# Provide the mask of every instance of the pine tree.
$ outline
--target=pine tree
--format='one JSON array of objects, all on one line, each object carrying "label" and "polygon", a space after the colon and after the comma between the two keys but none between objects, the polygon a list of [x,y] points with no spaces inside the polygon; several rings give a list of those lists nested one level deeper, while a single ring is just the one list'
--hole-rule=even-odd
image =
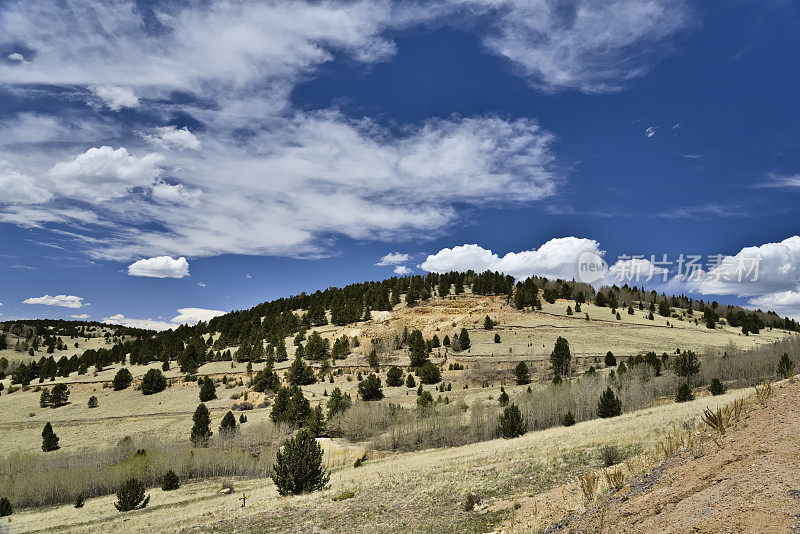
[{"label": "pine tree", "polygon": [[416,382],[412,374],[410,372],[407,376],[405,384],[407,388],[412,388],[416,387]]},{"label": "pine tree", "polygon": [[487,330],[492,330],[494,327],[494,323],[491,318],[487,315],[485,318],[484,323],[484,329]]},{"label": "pine tree", "polygon": [[217,398],[216,392],[216,388],[213,380],[209,377],[205,377],[199,391],[199,398],[201,402],[207,402],[213,400]]},{"label": "pine tree", "polygon": [[44,388],[41,393],[39,403],[41,408],[43,408],[47,407],[51,405],[49,389],[48,388]]},{"label": "pine tree", "polygon": [[498,432],[504,439],[510,439],[524,435],[527,431],[527,427],[520,411],[516,404],[512,403],[504,409],[503,413],[499,416],[499,425]]},{"label": "pine tree", "polygon": [[163,391],[167,386],[166,379],[158,369],[149,369],[143,377],[140,386],[141,391],[145,395],[151,395]]},{"label": "pine tree", "polygon": [[563,417],[562,420],[562,425],[566,427],[572,426],[576,423],[575,422],[574,416],[570,409]]},{"label": "pine tree", "polygon": [[376,369],[379,367],[379,363],[377,351],[374,347],[368,355],[367,361],[369,366]]},{"label": "pine tree", "polygon": [[75,504],[74,502],[74,507],[77,509],[83,508],[85,501],[84,497],[82,493],[79,493],[76,497]]},{"label": "pine tree", "polygon": [[519,362],[515,368],[515,375],[518,386],[519,385],[529,384],[531,382],[529,368],[525,362]]},{"label": "pine tree", "polygon": [[220,436],[226,438],[230,437],[236,433],[237,427],[235,416],[233,415],[232,411],[228,411],[222,420],[220,424],[219,429]]},{"label": "pine tree", "polygon": [[54,451],[59,449],[59,439],[53,430],[50,422],[47,422],[42,432],[42,436],[43,440],[42,445],[42,450],[46,452]]},{"label": "pine tree", "polygon": [[374,373],[370,373],[365,380],[359,382],[358,387],[359,396],[365,401],[379,400],[383,398],[383,393],[381,387],[381,381]]},{"label": "pine tree", "polygon": [[349,394],[343,394],[341,390],[338,387],[333,390],[327,403],[328,413],[328,419],[330,419],[337,414],[345,411],[351,406],[351,399]]},{"label": "pine tree", "polygon": [[330,475],[322,466],[323,451],[320,445],[307,429],[301,429],[296,435],[285,442],[283,450],[276,453],[276,462],[273,468],[272,478],[281,496],[301,494],[323,489],[330,479]]},{"label": "pine tree", "polygon": [[413,367],[420,367],[428,360],[428,349],[423,337],[421,330],[414,329],[408,336],[407,340],[409,348],[409,352],[410,362]]},{"label": "pine tree", "polygon": [[601,396],[600,400],[598,402],[597,415],[601,418],[608,418],[621,415],[622,411],[621,402],[610,387],[608,387]]},{"label": "pine tree", "polygon": [[88,400],[87,406],[91,409],[94,408],[98,407],[99,404],[96,396],[92,395]]},{"label": "pine tree", "polygon": [[170,491],[178,489],[180,486],[180,479],[174,471],[170,469],[163,475],[161,483],[161,487],[163,491]]},{"label": "pine tree", "polygon": [[562,337],[558,337],[553,350],[550,356],[550,360],[553,370],[556,375],[567,375],[569,371],[571,356],[569,345],[566,339]]},{"label": "pine tree", "polygon": [[604,359],[604,363],[607,367],[611,367],[616,366],[616,359],[612,352],[608,351]]},{"label": "pine tree", "polygon": [[675,401],[679,403],[694,400],[694,396],[691,388],[687,382],[683,382],[677,389],[675,397]]},{"label": "pine tree", "polygon": [[719,378],[713,378],[709,386],[709,391],[713,396],[717,396],[726,393],[726,387],[722,383]]},{"label": "pine tree", "polygon": [[193,422],[194,424],[191,431],[190,438],[195,447],[207,447],[210,439],[213,433],[210,429],[210,414],[205,404],[200,403],[193,415]]},{"label": "pine tree", "polygon": [[115,375],[112,381],[112,386],[115,391],[123,390],[127,388],[131,385],[133,378],[132,374],[130,372],[127,368],[121,368]]},{"label": "pine tree", "polygon": [[312,409],[306,419],[304,426],[314,437],[319,437],[325,435],[325,419],[321,405],[318,405]]},{"label": "pine tree", "polygon": [[498,398],[500,405],[505,406],[508,404],[510,399],[509,396],[503,387],[501,385],[501,392]]},{"label": "pine tree", "polygon": [[286,380],[291,384],[298,386],[312,384],[316,382],[316,379],[312,368],[304,363],[299,354],[295,358],[286,374]]},{"label": "pine tree", "polygon": [[462,328],[459,334],[458,341],[459,339],[460,349],[463,351],[469,349],[471,345],[471,341],[467,331],[465,328]]},{"label": "pine tree", "polygon": [[420,379],[423,384],[435,384],[441,381],[441,374],[440,370],[438,366],[427,360],[423,365],[419,372]]},{"label": "pine tree", "polygon": [[58,384],[53,387],[52,391],[50,394],[50,404],[54,407],[58,407],[66,405],[68,401],[70,395],[70,391],[65,384]]},{"label": "pine tree", "polygon": [[692,377],[700,371],[700,363],[696,354],[692,351],[684,351],[684,352],[675,356],[674,360],[673,369],[676,375],[686,378],[687,382],[691,382]]},{"label": "pine tree", "polygon": [[398,366],[393,366],[387,371],[386,380],[386,385],[391,387],[395,387],[402,386],[403,382],[402,378],[403,374],[402,370]]},{"label": "pine tree", "polygon": [[121,486],[117,492],[117,501],[114,505],[118,511],[125,512],[145,508],[149,502],[150,496],[145,497],[145,485],[135,478],[130,478]]}]

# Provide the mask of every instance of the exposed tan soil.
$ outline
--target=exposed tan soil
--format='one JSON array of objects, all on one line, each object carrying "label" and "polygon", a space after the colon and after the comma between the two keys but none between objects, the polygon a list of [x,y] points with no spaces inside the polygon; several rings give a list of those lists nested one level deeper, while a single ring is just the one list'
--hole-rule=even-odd
[{"label": "exposed tan soil", "polygon": [[696,459],[691,454],[670,459],[585,512],[551,526],[547,532],[712,532],[740,533],[745,532],[800,532],[800,385],[785,383],[773,385],[774,395],[763,408],[759,407],[750,412],[744,422],[724,437],[720,448],[710,442],[706,446],[704,455]]}]

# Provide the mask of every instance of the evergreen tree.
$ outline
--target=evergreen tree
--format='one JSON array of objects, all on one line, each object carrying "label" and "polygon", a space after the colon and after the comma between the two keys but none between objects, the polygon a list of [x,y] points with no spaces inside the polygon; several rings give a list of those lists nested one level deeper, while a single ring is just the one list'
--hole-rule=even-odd
[{"label": "evergreen tree", "polygon": [[567,375],[569,371],[571,356],[569,345],[566,339],[562,337],[558,337],[553,350],[550,356],[550,360],[554,373],[558,375]]},{"label": "evergreen tree", "polygon": [[370,373],[365,380],[359,382],[358,387],[359,396],[365,401],[379,400],[383,398],[383,394],[380,380],[374,373]]},{"label": "evergreen tree", "polygon": [[115,375],[112,381],[112,386],[115,391],[123,390],[127,388],[131,385],[133,378],[132,374],[130,372],[127,368],[121,368]]},{"label": "evergreen tree", "polygon": [[485,318],[484,323],[484,329],[487,330],[492,330],[494,327],[494,323],[491,318],[487,315]]},{"label": "evergreen tree", "polygon": [[412,374],[410,372],[407,376],[405,384],[407,388],[412,388],[416,387],[416,382]]},{"label": "evergreen tree", "polygon": [[314,437],[306,429],[302,429],[292,438],[288,439],[284,445],[283,450],[276,453],[276,462],[273,468],[272,477],[280,496],[301,494],[323,489],[331,477],[322,466],[323,450]]},{"label": "evergreen tree", "polygon": [[300,355],[297,355],[293,361],[289,369],[286,374],[286,380],[291,384],[299,386],[300,385],[307,385],[315,383],[316,379],[312,368],[304,363]]},{"label": "evergreen tree", "polygon": [[677,389],[675,397],[675,401],[679,403],[694,400],[694,397],[691,386],[686,382],[683,382]]},{"label": "evergreen tree", "polygon": [[469,349],[471,344],[470,338],[466,329],[462,328],[459,334],[458,341],[459,339],[460,349],[463,351]]},{"label": "evergreen tree", "polygon": [[59,439],[53,430],[50,422],[47,422],[42,432],[42,450],[46,452],[54,451],[59,449]]},{"label": "evergreen tree", "polygon": [[305,398],[301,389],[296,385],[278,388],[279,389],[273,401],[273,407],[269,417],[276,423],[285,423],[297,427],[303,426],[311,410],[309,401]]},{"label": "evergreen tree", "polygon": [[76,498],[74,505],[75,508],[78,509],[83,508],[84,504],[85,504],[84,499],[83,493],[79,493]]},{"label": "evergreen tree", "polygon": [[408,336],[409,355],[411,364],[414,367],[420,367],[428,360],[428,349],[423,337],[421,330],[414,329]]},{"label": "evergreen tree", "polygon": [[373,348],[368,355],[367,360],[370,367],[377,369],[379,365],[377,350]]},{"label": "evergreen tree", "polygon": [[99,404],[96,396],[92,395],[88,400],[87,405],[90,409],[98,407]]},{"label": "evergreen tree", "polygon": [[517,383],[519,385],[529,384],[531,382],[529,369],[526,363],[524,361],[518,363],[514,371]]},{"label": "evergreen tree", "polygon": [[43,408],[47,407],[51,405],[49,389],[48,388],[44,388],[41,393],[39,403],[41,408]]},{"label": "evergreen tree", "polygon": [[8,498],[2,497],[0,500],[0,517],[4,517],[12,515],[13,509],[11,504]]},{"label": "evergreen tree", "polygon": [[562,420],[562,425],[566,427],[572,426],[576,423],[575,422],[574,416],[570,409],[563,417]]},{"label": "evergreen tree", "polygon": [[325,419],[321,405],[318,405],[312,409],[306,419],[304,426],[314,437],[319,437],[325,435]]},{"label": "evergreen tree", "polygon": [[423,384],[435,384],[441,381],[441,374],[440,370],[438,366],[427,360],[423,365],[419,372],[420,379]]},{"label": "evergreen tree", "polygon": [[252,381],[252,387],[255,392],[263,392],[267,391],[276,392],[280,386],[280,379],[271,366],[267,366],[256,374]]},{"label": "evergreen tree", "polygon": [[616,359],[612,352],[608,351],[604,359],[604,363],[607,367],[611,367],[616,366]]},{"label": "evergreen tree", "polygon": [[498,398],[499,403],[503,406],[506,406],[509,402],[510,399],[509,396],[505,390],[501,385],[501,392]]},{"label": "evergreen tree", "polygon": [[167,387],[166,379],[158,369],[149,369],[145,374],[142,379],[140,387],[141,390],[144,395],[151,395],[163,391]]},{"label": "evergreen tree", "polygon": [[402,370],[398,366],[393,366],[387,371],[386,380],[386,385],[391,387],[395,387],[402,386],[403,382],[402,378],[403,374]]},{"label": "evergreen tree", "polygon": [[349,394],[343,394],[339,387],[335,387],[327,403],[328,413],[328,417],[329,419],[339,413],[342,413],[350,407],[351,403],[351,399]]},{"label": "evergreen tree", "polygon": [[145,485],[135,478],[130,478],[121,486],[117,492],[117,501],[114,505],[118,511],[125,512],[145,508],[149,502],[150,496],[145,497]]},{"label": "evergreen tree", "polygon": [[680,354],[677,354],[674,359],[673,368],[676,375],[687,379],[687,382],[691,382],[691,378],[699,372],[700,368],[700,363],[696,354],[692,351],[685,351]]},{"label": "evergreen tree", "polygon": [[194,424],[191,431],[190,438],[195,447],[207,447],[210,439],[213,433],[210,429],[210,414],[205,404],[200,403],[193,415],[193,422]]},{"label": "evergreen tree", "polygon": [[722,383],[719,378],[713,378],[709,386],[709,391],[713,396],[717,396],[726,393],[726,387]]},{"label": "evergreen tree", "polygon": [[199,391],[199,398],[202,403],[207,402],[213,400],[217,398],[216,392],[216,388],[213,380],[209,377],[205,377]]},{"label": "evergreen tree", "polygon": [[222,420],[220,424],[219,429],[220,436],[227,438],[231,436],[236,433],[237,428],[236,419],[232,412],[233,411],[228,411]]},{"label": "evergreen tree", "polygon": [[66,405],[68,403],[68,399],[70,395],[70,391],[66,385],[62,383],[54,386],[50,394],[50,404],[54,407],[58,407]]},{"label": "evergreen tree", "polygon": [[618,416],[622,414],[622,408],[620,399],[616,396],[611,387],[608,387],[601,396],[600,400],[598,401],[597,416],[601,418],[608,418]]},{"label": "evergreen tree", "polygon": [[504,439],[510,439],[524,435],[527,431],[527,427],[520,411],[516,404],[512,403],[504,409],[503,413],[499,416],[499,425],[498,432]]},{"label": "evergreen tree", "polygon": [[163,491],[170,491],[178,489],[180,486],[180,479],[174,471],[170,469],[163,475],[161,483],[161,487]]}]

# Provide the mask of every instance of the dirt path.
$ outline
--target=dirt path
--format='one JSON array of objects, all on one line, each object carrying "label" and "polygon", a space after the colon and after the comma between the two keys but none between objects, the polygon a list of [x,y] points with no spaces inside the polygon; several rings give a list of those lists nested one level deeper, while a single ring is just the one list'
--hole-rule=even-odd
[{"label": "dirt path", "polygon": [[773,385],[774,394],[765,407],[751,411],[742,426],[724,437],[721,449],[711,443],[707,444],[704,455],[696,459],[690,455],[671,459],[628,485],[598,506],[591,507],[583,514],[551,526],[547,532],[723,532],[727,533],[800,532],[800,387],[800,383]]}]

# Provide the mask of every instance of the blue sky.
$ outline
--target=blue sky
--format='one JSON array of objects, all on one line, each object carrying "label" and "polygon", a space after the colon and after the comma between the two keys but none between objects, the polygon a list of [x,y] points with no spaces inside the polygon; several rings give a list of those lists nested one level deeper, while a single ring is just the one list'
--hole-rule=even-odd
[{"label": "blue sky", "polygon": [[[704,270],[699,280],[680,279],[668,264],[670,283],[647,285],[800,316],[800,215],[800,105],[800,7],[794,2],[690,2],[647,0],[574,1],[456,0],[431,4],[406,2],[165,4],[146,2],[0,3],[0,317],[78,317],[162,328],[297,292],[427,270],[500,268],[517,276],[536,274],[573,278],[581,251],[604,258],[610,275],[625,269],[627,255],[660,256],[703,255]],[[758,257],[756,279],[727,281],[738,260]],[[718,266],[705,261],[715,253],[730,256]]]}]

